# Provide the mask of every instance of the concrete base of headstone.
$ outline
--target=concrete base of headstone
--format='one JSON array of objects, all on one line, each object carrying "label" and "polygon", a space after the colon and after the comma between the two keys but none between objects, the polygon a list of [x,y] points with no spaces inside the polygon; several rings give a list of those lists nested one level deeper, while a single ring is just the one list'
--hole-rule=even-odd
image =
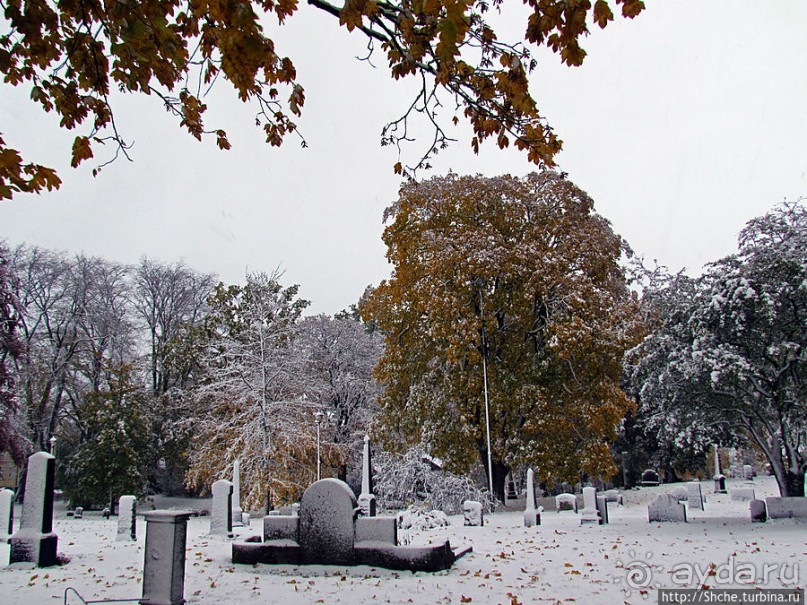
[{"label": "concrete base of headstone", "polygon": [[139,601],[140,605],[181,605],[185,603],[184,594],[184,584],[186,549],[187,521],[193,513],[186,511],[156,510],[145,513],[146,529],[142,597]]},{"label": "concrete base of headstone", "polygon": [[755,490],[751,488],[742,488],[738,489],[734,489],[730,490],[730,498],[732,501],[743,502],[749,502],[756,499]]},{"label": "concrete base of headstone", "polygon": [[714,493],[718,493],[723,494],[727,493],[725,476],[721,475],[716,475],[714,478]]},{"label": "concrete base of headstone", "polygon": [[765,499],[768,517],[771,519],[794,518],[807,518],[807,497],[769,497]]},{"label": "concrete base of headstone", "polygon": [[658,496],[655,500],[648,505],[648,514],[649,522],[687,522],[686,509],[685,505],[669,494],[663,494]]},{"label": "concrete base of headstone", "polygon": [[462,508],[464,519],[464,526],[484,526],[484,517],[482,504],[479,501],[467,500],[462,503]]},{"label": "concrete base of headstone", "polygon": [[358,505],[361,511],[361,515],[368,517],[375,517],[377,508],[376,499],[373,494],[361,494],[358,499]]},{"label": "concrete base of headstone", "polygon": [[58,539],[56,533],[42,534],[26,530],[21,530],[9,537],[10,550],[9,563],[34,563],[39,567],[49,567],[58,564],[57,551],[57,545]]},{"label": "concrete base of headstone", "polygon": [[766,504],[765,501],[759,500],[752,500],[749,504],[751,520],[753,522],[766,522],[768,517],[767,514]]}]

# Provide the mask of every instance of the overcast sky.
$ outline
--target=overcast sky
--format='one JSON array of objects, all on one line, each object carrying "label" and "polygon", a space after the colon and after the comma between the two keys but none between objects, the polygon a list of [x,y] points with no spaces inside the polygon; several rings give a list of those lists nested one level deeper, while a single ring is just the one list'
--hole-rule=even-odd
[{"label": "overcast sky", "polygon": [[[280,52],[293,58],[307,99],[299,125],[310,147],[303,150],[292,136],[281,149],[267,147],[254,123],[254,108],[243,106],[221,87],[210,100],[206,126],[226,128],[234,148],[220,152],[212,139],[201,144],[180,130],[154,98],[122,99],[116,105],[118,126],[134,144],[131,163],[121,159],[93,179],[91,161],[74,171],[68,167],[72,134],[59,133],[54,118],[31,107],[24,94],[4,86],[0,98],[0,128],[7,143],[27,154],[25,159],[57,167],[64,182],[60,191],[0,203],[0,238],[132,263],[144,256],[169,262],[183,260],[196,270],[214,272],[226,283],[242,283],[245,271],[284,270],[283,284],[300,283],[302,297],[312,300],[311,313],[334,313],[355,303],[367,285],[378,283],[390,274],[381,240],[383,209],[396,199],[401,180],[392,172],[396,152],[379,146],[380,128],[407,107],[409,86],[391,81],[381,55],[375,58],[376,69],[355,59],[365,49],[363,41],[303,2],[298,13],[275,35]],[[807,2],[800,0],[648,0],[648,9],[632,22],[620,20],[583,41],[588,56],[582,68],[564,67],[555,56],[541,52],[531,88],[542,110],[564,142],[559,167],[594,199],[596,208],[641,256],[697,275],[704,264],[733,252],[742,225],[781,201],[807,195]],[[453,130],[461,140],[437,157],[432,175],[446,172],[523,175],[534,169],[521,153],[485,146],[479,157],[470,152],[467,128]],[[403,159],[414,161],[419,148],[413,147]]]}]

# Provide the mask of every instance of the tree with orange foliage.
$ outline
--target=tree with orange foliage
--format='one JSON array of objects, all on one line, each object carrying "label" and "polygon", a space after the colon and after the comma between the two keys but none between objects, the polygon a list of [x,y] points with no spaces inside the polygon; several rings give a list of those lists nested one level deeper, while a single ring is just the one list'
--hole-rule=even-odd
[{"label": "tree with orange foliage", "polygon": [[494,493],[502,500],[506,474],[519,463],[535,466],[541,480],[552,483],[579,480],[580,472],[605,478],[616,470],[607,445],[631,404],[619,385],[624,351],[637,343],[640,327],[635,297],[630,294],[620,259],[626,244],[594,210],[591,198],[559,174],[547,171],[518,178],[507,176],[493,178],[448,176],[402,186],[399,199],[388,211],[384,237],[393,274],[367,295],[360,306],[364,320],[373,320],[386,335],[386,349],[375,375],[382,385],[380,429],[388,445],[420,444],[455,470],[466,470],[478,459],[487,468],[484,371],[489,395],[491,451]]},{"label": "tree with orange foliage", "polygon": [[[287,135],[298,131],[294,120],[300,115],[306,98],[292,59],[282,55],[271,35],[298,11],[298,0],[141,0],[137,2],[101,0],[4,0],[0,20],[0,70],[5,84],[29,89],[31,101],[59,116],[61,128],[78,131],[72,145],[72,166],[93,158],[100,145],[111,144],[113,159],[129,148],[115,121],[112,98],[116,92],[152,95],[197,139],[212,135],[222,150],[231,147],[225,130],[204,125],[205,94],[220,78],[229,82],[242,101],[255,103],[258,123],[270,145],[279,146]],[[399,147],[395,172],[412,174],[451,141],[441,124],[446,117],[457,124],[461,113],[473,127],[472,148],[492,137],[501,149],[511,144],[524,151],[535,165],[551,165],[562,144],[540,112],[529,90],[529,78],[536,66],[529,45],[550,47],[568,65],[581,65],[586,54],[578,40],[589,33],[590,22],[604,28],[615,17],[607,0],[526,0],[528,13],[524,40],[501,41],[486,17],[490,9],[506,14],[503,0],[346,0],[341,5],[322,0],[308,0],[309,5],[331,15],[350,31],[367,38],[371,55],[379,46],[394,79],[417,78],[422,84],[406,113],[383,128],[381,143]],[[0,137],[0,200],[18,193],[57,189],[61,182],[54,169],[28,161]],[[435,133],[419,161],[405,167],[400,160],[401,145],[411,140],[407,122],[414,113],[425,114]],[[642,0],[614,0],[624,17],[633,18],[645,8]],[[446,116],[437,116],[449,97],[457,109]],[[95,175],[111,158],[94,168]]]}]

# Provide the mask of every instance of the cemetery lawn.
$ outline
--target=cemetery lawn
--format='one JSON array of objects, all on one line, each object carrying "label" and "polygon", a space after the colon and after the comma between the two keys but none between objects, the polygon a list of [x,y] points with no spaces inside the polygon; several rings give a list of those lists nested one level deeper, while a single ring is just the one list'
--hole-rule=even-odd
[{"label": "cemetery lawn", "polygon": [[[658,588],[695,588],[705,584],[712,588],[804,588],[807,583],[807,520],[778,520],[751,524],[748,502],[732,502],[728,494],[714,495],[712,481],[704,481],[705,511],[688,511],[690,523],[648,523],[646,504],[659,494],[669,492],[676,484],[626,491],[624,506],[609,505],[610,524],[579,526],[580,516],[571,512],[544,511],[540,527],[524,528],[522,510],[513,509],[486,516],[484,527],[464,527],[462,516],[451,517],[451,526],[428,531],[400,532],[414,544],[450,540],[453,547],[471,545],[474,551],[458,560],[451,570],[435,573],[398,572],[372,567],[232,565],[230,539],[209,537],[210,517],[194,517],[189,520],[184,594],[189,604],[233,604],[257,602],[268,604],[463,603],[505,604],[560,603],[599,604],[658,603]],[[67,518],[64,508],[56,508],[53,528],[58,536],[58,552],[70,561],[58,567],[36,568],[29,564],[8,565],[8,544],[0,544],[0,603],[33,605],[64,603],[67,588],[75,589],[85,600],[140,599],[146,522],[138,517],[137,542],[117,542],[117,518],[106,520],[97,512],[86,513],[83,519]],[[773,477],[756,477],[756,498],[779,495]],[[253,519],[252,527],[235,529],[237,536],[245,537],[261,533],[262,522]],[[728,489],[745,487],[741,479],[729,479]],[[77,604],[82,601],[68,590],[66,603]],[[209,505],[210,500],[194,502],[197,509]],[[20,512],[15,510],[15,530]]]}]

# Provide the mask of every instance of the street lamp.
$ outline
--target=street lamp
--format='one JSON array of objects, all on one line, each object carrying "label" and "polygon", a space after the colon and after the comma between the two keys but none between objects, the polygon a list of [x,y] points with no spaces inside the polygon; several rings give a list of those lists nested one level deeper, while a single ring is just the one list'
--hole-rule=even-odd
[{"label": "street lamp", "polygon": [[317,427],[317,481],[321,480],[321,453],[320,446],[321,426],[323,419],[324,415],[322,411],[317,411],[314,415]]},{"label": "street lamp", "polygon": [[489,490],[492,497],[493,495],[492,460],[490,431],[489,408],[488,386],[486,360],[487,354],[487,347],[484,314],[484,298],[483,289],[484,281],[478,277],[474,280],[474,284],[479,288],[480,298],[480,316],[482,324],[482,356],[484,397],[486,430],[487,454],[489,485]]}]

